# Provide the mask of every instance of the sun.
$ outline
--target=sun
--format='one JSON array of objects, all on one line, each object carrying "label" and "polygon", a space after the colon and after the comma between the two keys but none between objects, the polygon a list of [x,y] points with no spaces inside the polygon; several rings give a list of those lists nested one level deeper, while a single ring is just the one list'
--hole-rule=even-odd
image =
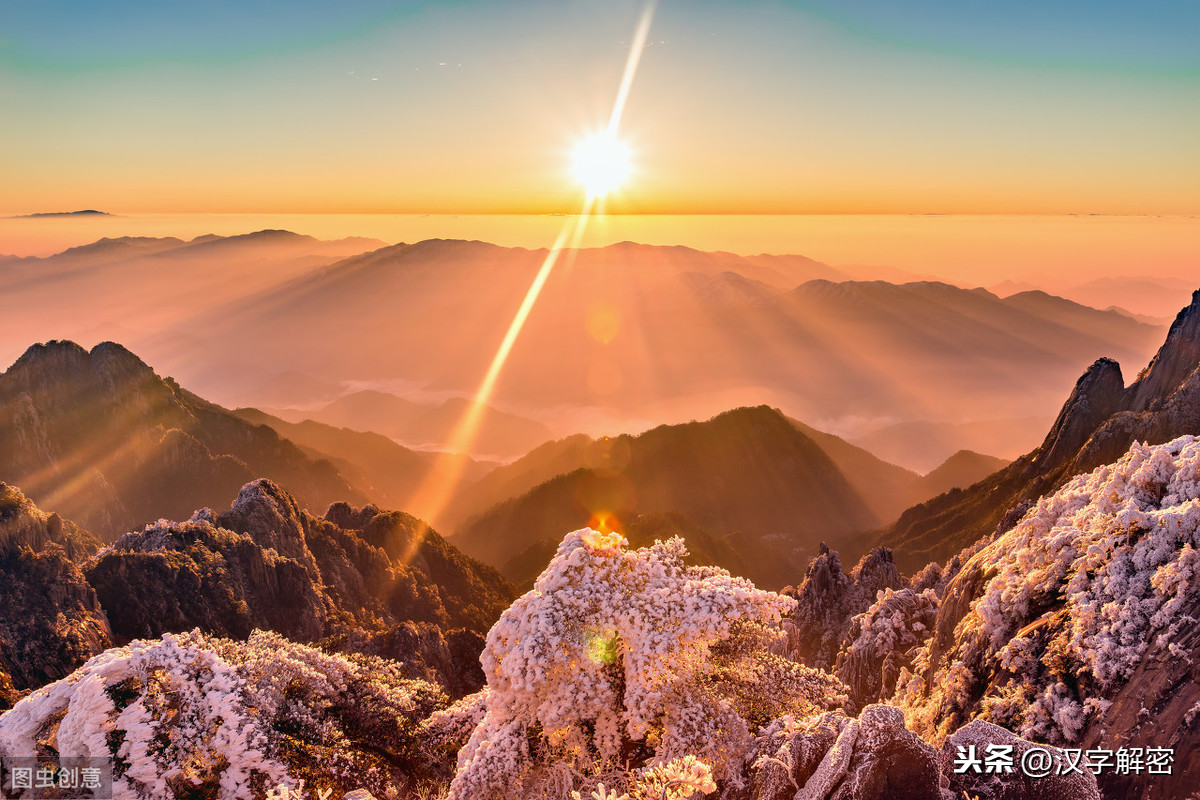
[{"label": "sun", "polygon": [[592,134],[578,143],[574,151],[572,165],[572,174],[584,187],[589,197],[602,197],[614,190],[627,180],[631,172],[631,154],[629,146],[609,130]]}]

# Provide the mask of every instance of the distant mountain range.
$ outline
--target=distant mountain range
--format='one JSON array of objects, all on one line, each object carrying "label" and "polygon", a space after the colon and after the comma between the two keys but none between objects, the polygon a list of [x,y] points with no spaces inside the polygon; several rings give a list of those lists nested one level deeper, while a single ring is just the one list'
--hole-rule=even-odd
[{"label": "distant mountain range", "polygon": [[[437,404],[421,403],[405,399],[390,393],[373,390],[362,390],[342,396],[321,408],[311,410],[279,409],[273,412],[278,416],[295,421],[308,419],[336,426],[380,433],[412,447],[435,448],[449,441],[455,428],[472,406],[471,401],[461,398],[452,398]],[[522,455],[554,436],[545,424],[516,415],[502,412],[487,404],[482,404],[478,430],[473,441],[473,451],[481,455],[508,458]]]},{"label": "distant mountain range", "polygon": [[[542,425],[561,435],[580,429],[602,430],[596,420],[684,421],[766,401],[801,419],[852,438],[890,425],[916,421],[954,425],[985,423],[1030,446],[1025,430],[1005,420],[1048,417],[1079,371],[1101,354],[1137,362],[1149,356],[1163,331],[1116,311],[1100,311],[1034,291],[1006,297],[929,281],[900,284],[854,280],[863,270],[835,268],[800,256],[747,256],[625,243],[564,253],[544,287],[499,375],[490,403],[534,424],[518,435],[514,419],[496,439],[486,432],[471,452],[511,457],[549,437]],[[286,418],[331,405],[353,387],[378,389],[401,382],[428,396],[472,396],[547,252],[440,239],[396,246],[359,238],[327,243],[281,230],[228,237],[107,239],[42,259],[9,259],[0,264],[0,283],[10,311],[0,321],[0,344],[70,338],[81,342],[122,341],[163,370],[221,404],[265,407]],[[926,447],[918,436],[887,457],[924,471],[960,449],[991,450],[952,427]],[[373,422],[371,429],[421,447],[445,443],[415,440],[412,430],[383,430]],[[447,426],[436,414],[413,425],[437,439]],[[331,417],[318,420],[345,427],[352,420]]]}]

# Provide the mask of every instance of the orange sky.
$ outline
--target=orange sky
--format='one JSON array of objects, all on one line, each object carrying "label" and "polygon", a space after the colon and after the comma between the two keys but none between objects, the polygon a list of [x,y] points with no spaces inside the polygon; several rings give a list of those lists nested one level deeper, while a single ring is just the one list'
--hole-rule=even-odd
[{"label": "orange sky", "polygon": [[[606,125],[644,3],[620,1],[521,8],[488,0],[451,4],[354,1],[336,15],[314,3],[254,2],[234,12],[219,4],[201,15],[169,3],[154,9],[123,0],[93,12],[55,13],[59,0],[0,10],[0,66],[2,214],[96,208],[121,213],[550,213],[576,210],[581,194],[567,176],[571,148],[582,136]],[[899,15],[887,4],[767,3],[660,3],[620,128],[634,151],[635,175],[609,210],[654,213],[856,213],[1200,214],[1200,46],[1187,11],[1165,6],[1155,15],[1103,5],[1012,3],[999,10],[949,8],[921,0]]]}]

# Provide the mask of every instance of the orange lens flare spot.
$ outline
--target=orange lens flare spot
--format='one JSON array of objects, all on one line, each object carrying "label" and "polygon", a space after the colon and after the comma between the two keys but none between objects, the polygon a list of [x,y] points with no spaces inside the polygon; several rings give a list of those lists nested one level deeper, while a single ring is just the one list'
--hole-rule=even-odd
[{"label": "orange lens flare spot", "polygon": [[611,512],[605,511],[600,511],[594,513],[588,522],[588,527],[603,534],[619,534],[623,533],[623,527],[616,515]]},{"label": "orange lens flare spot", "polygon": [[589,307],[586,318],[586,325],[589,335],[596,341],[602,344],[607,344],[615,338],[621,326],[621,314],[617,308],[607,303],[596,303]]}]

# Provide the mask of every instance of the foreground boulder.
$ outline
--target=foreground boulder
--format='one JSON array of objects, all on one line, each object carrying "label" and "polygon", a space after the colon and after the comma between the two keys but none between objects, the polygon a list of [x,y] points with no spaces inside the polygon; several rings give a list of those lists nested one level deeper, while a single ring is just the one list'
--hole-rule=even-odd
[{"label": "foreground boulder", "polygon": [[[1061,749],[1032,743],[1014,735],[1010,731],[982,720],[974,720],[946,740],[941,752],[941,765],[954,797],[968,796],[982,800],[1101,800],[1096,778],[1089,770],[1075,771],[1071,769],[1071,758]],[[994,771],[988,772],[989,761],[993,762]]]}]

